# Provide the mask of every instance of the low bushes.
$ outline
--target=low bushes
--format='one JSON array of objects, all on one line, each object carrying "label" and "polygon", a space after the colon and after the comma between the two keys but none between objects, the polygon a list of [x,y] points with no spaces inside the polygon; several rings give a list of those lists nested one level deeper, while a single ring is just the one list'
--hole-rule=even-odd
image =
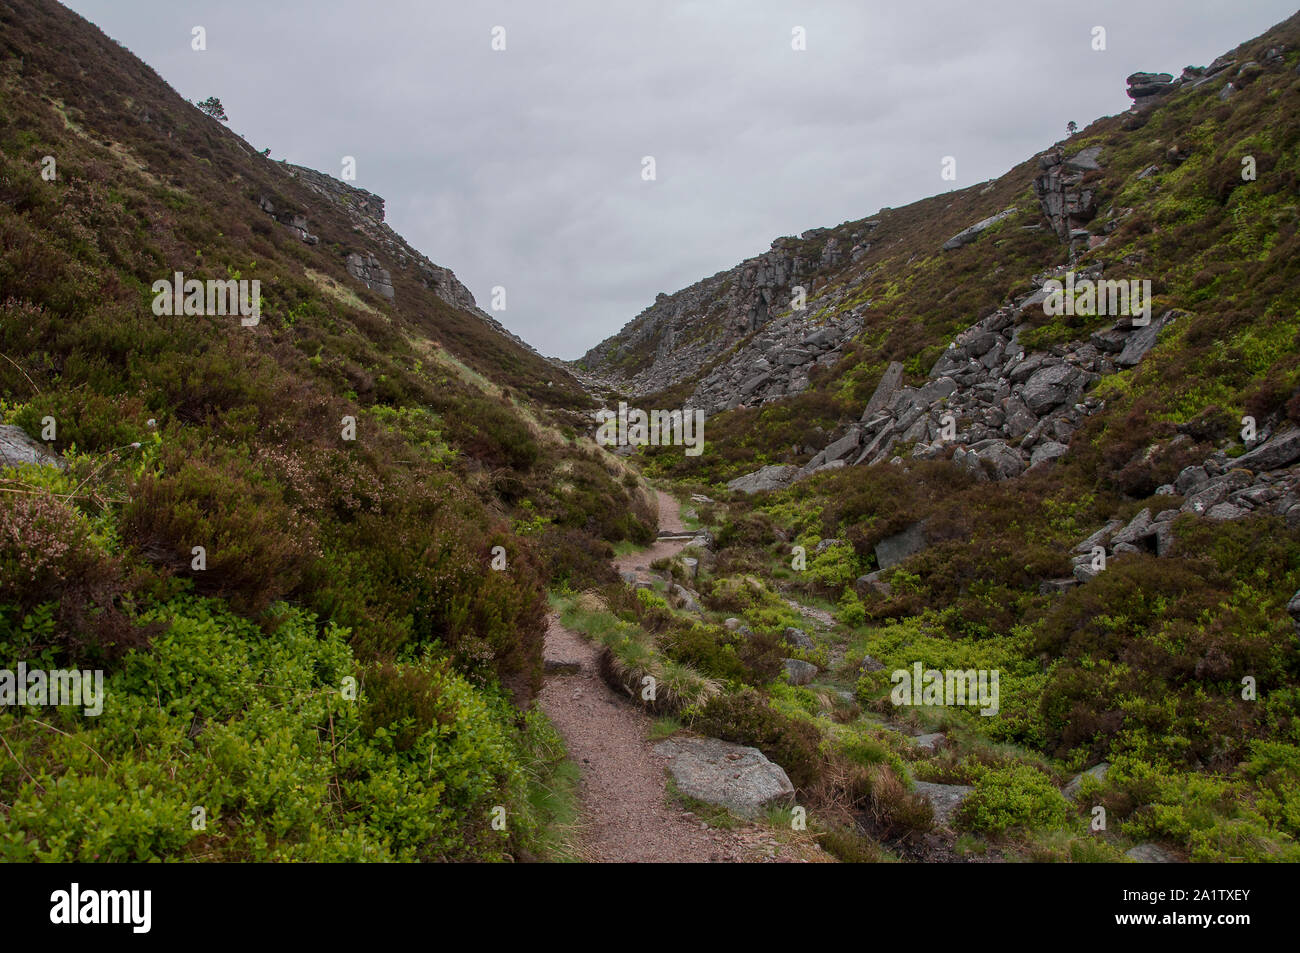
[{"label": "low bushes", "polygon": [[823,769],[823,758],[820,752],[820,734],[812,724],[778,713],[760,693],[749,687],[738,691],[718,696],[702,707],[692,720],[692,727],[702,733],[727,741],[757,748],[786,771],[796,788],[806,788],[816,782]]}]

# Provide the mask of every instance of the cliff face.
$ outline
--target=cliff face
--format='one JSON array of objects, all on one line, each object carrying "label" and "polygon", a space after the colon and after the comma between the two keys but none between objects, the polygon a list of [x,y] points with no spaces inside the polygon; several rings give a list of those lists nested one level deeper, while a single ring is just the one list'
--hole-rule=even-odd
[{"label": "cliff face", "polygon": [[[865,243],[876,223],[866,222],[837,230],[813,229],[796,238],[776,238],[769,251],[671,295],[661,294],[654,303],[616,335],[592,349],[574,364],[611,386],[639,396],[700,378],[705,367],[715,372],[700,384],[693,398],[694,404],[712,410],[736,405],[744,398],[762,399],[797,393],[807,388],[809,366],[825,366],[838,352],[835,344],[857,327],[850,315],[835,323],[818,341],[808,343],[803,351],[790,347],[815,328],[805,312],[791,310],[797,288],[803,287],[805,295],[845,260],[857,260],[870,246]],[[748,366],[729,352],[758,333],[764,335],[759,348],[766,356]]]}]

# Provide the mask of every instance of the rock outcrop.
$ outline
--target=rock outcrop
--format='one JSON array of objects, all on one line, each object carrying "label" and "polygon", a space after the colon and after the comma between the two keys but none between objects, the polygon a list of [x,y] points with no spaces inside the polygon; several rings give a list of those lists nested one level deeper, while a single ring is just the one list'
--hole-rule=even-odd
[{"label": "rock outcrop", "polygon": [[[756,404],[801,392],[809,386],[809,373],[837,361],[844,343],[861,329],[864,304],[842,309],[847,292],[816,299],[817,278],[858,259],[871,247],[867,239],[879,223],[869,220],[833,233],[828,229],[812,229],[797,237],[776,238],[769,251],[671,295],[663,294],[616,335],[596,346],[573,365],[576,374],[636,396],[658,390],[696,376],[702,367],[713,366],[687,403],[711,413],[740,406]],[[796,289],[803,289],[803,307]]]},{"label": "rock outcrop", "polygon": [[[1040,290],[992,313],[957,336],[932,367],[929,382],[920,387],[902,386],[902,366],[894,363],[886,371],[867,404],[861,419],[836,436],[804,466],[772,465],[729,481],[728,488],[747,493],[778,490],[828,469],[888,462],[902,446],[912,457],[929,459],[947,455],[979,480],[1010,480],[1032,467],[1049,465],[1067,454],[1071,438],[1084,419],[1102,407],[1101,402],[1087,393],[1102,377],[1138,363],[1157,344],[1161,332],[1180,316],[1168,311],[1144,326],[1135,326],[1132,318],[1121,317],[1103,331],[1052,349],[1027,353],[1017,338],[1025,315],[1040,307],[1047,294]],[[1101,266],[1093,266],[1080,276],[1100,280]],[[1041,287],[1048,274],[1034,280]]]},{"label": "rock outcrop", "polygon": [[1091,147],[1066,160],[1059,152],[1049,152],[1039,157],[1041,172],[1035,179],[1033,185],[1042,211],[1060,240],[1067,244],[1075,240],[1085,240],[1090,237],[1084,227],[1094,218],[1097,210],[1096,190],[1084,183],[1085,174],[1099,168],[1100,147]]}]

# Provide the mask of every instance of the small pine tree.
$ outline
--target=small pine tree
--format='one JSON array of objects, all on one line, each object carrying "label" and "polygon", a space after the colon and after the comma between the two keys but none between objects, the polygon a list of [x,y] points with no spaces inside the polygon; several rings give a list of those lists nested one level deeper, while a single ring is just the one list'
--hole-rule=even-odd
[{"label": "small pine tree", "polygon": [[1067,124],[1067,131],[1070,136],[1072,136],[1076,133],[1078,128],[1076,123],[1073,121],[1069,121]]},{"label": "small pine tree", "polygon": [[197,108],[209,116],[223,122],[227,122],[228,118],[221,101],[215,97],[209,97],[209,98],[197,104]]}]

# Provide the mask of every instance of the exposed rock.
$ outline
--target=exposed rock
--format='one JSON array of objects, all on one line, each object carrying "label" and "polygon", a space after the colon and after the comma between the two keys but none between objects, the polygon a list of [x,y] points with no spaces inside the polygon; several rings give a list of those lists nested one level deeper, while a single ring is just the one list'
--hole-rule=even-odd
[{"label": "exposed rock", "polygon": [[947,737],[941,732],[934,732],[920,735],[913,737],[912,741],[915,746],[928,750],[934,750],[943,744]]},{"label": "exposed rock", "polygon": [[1088,777],[1103,782],[1111,765],[1107,762],[1102,762],[1075,776],[1062,790],[1063,795],[1072,801],[1076,799],[1082,786],[1083,778]]},{"label": "exposed rock", "polygon": [[807,685],[817,676],[818,668],[811,663],[802,660],[787,658],[783,660],[784,670],[790,683],[794,685]]},{"label": "exposed rock", "polygon": [[902,380],[904,369],[902,363],[895,361],[889,365],[867,404],[861,418],[864,422],[869,420],[887,406],[897,392]]},{"label": "exposed rock", "polygon": [[793,479],[798,471],[797,467],[789,465],[768,465],[755,472],[733,479],[726,484],[728,489],[749,494],[780,489],[788,485]]},{"label": "exposed rock", "polygon": [[1064,444],[1053,441],[1047,441],[1037,446],[1032,452],[1030,462],[1031,467],[1060,458],[1068,452],[1068,447]]},{"label": "exposed rock", "polygon": [[368,288],[372,288],[383,296],[392,299],[395,295],[390,272],[382,267],[376,257],[372,254],[367,254],[364,258],[361,254],[353,252],[348,255],[346,261],[346,270],[355,278],[365,283]]},{"label": "exposed rock", "polygon": [[1064,164],[1067,169],[1084,172],[1100,170],[1101,166],[1098,160],[1102,150],[1102,146],[1092,146],[1084,149],[1073,156],[1064,160]]},{"label": "exposed rock", "polygon": [[946,251],[959,248],[973,241],[984,231],[1013,214],[1017,209],[1012,206],[963,230],[951,238],[942,245],[942,249]]},{"label": "exposed rock", "polygon": [[1078,376],[1078,370],[1066,364],[1060,363],[1043,367],[1032,375],[1026,382],[1021,392],[1021,398],[1029,409],[1036,414],[1041,414],[1055,406],[1064,402],[1070,393],[1070,386]]},{"label": "exposed rock", "polygon": [[1117,367],[1132,367],[1139,363],[1146,354],[1155,344],[1161,330],[1176,317],[1174,311],[1167,311],[1158,318],[1152,320],[1150,324],[1135,330],[1129,337],[1122,352],[1113,360]]},{"label": "exposed rock", "polygon": [[859,447],[860,441],[860,431],[851,428],[847,434],[828,445],[824,451],[824,462],[832,462],[843,459]]},{"label": "exposed rock", "polygon": [[751,819],[756,818],[769,808],[790,806],[794,801],[794,788],[784,770],[769,760],[756,748],[737,745],[711,738],[673,738],[655,745],[653,751],[669,759],[668,767],[680,792],[695,799],[726,808],[738,816]]},{"label": "exposed rock", "polygon": [[1238,458],[1235,462],[1236,467],[1257,471],[1271,470],[1289,465],[1300,459],[1300,428],[1293,428],[1276,435],[1260,446]]},{"label": "exposed rock", "polygon": [[924,549],[926,544],[923,522],[917,522],[900,532],[882,540],[873,548],[880,569],[888,569],[910,556]]},{"label": "exposed rock", "polygon": [[61,469],[66,468],[66,463],[62,457],[30,437],[19,427],[12,425],[0,425],[0,466],[16,466],[22,464],[51,465]]},{"label": "exposed rock", "polygon": [[786,627],[783,634],[784,641],[793,647],[806,650],[812,650],[816,647],[813,641],[804,630],[796,627]]},{"label": "exposed rock", "polygon": [[[885,669],[885,665],[870,655],[865,655],[859,669],[863,673],[867,673],[881,671]],[[1293,613],[1293,617],[1297,617],[1297,625],[1300,625],[1300,605],[1297,606],[1298,613]],[[1296,598],[1300,598],[1300,593],[1298,593]]]},{"label": "exposed rock", "polygon": [[[1085,171],[1063,162],[1060,153],[1052,152],[1039,157],[1041,172],[1034,180],[1035,193],[1039,200],[1041,210],[1063,243],[1071,242],[1076,231],[1094,217],[1096,212],[1095,190],[1082,184]],[[1097,153],[1083,158],[1083,165],[1096,165]],[[1035,306],[1045,299],[1045,294]]]},{"label": "exposed rock", "polygon": [[1136,862],[1143,863],[1173,863],[1178,862],[1178,858],[1168,850],[1158,845],[1151,843],[1142,843],[1126,851],[1125,856]]},{"label": "exposed rock", "polygon": [[1139,72],[1131,75],[1127,78],[1127,95],[1135,100],[1151,96],[1161,95],[1169,92],[1178,87],[1170,73],[1155,73]]},{"label": "exposed rock", "polygon": [[1150,508],[1144,508],[1121,530],[1111,540],[1112,547],[1121,544],[1132,544],[1148,535],[1152,521]]},{"label": "exposed rock", "polygon": [[949,827],[954,815],[964,800],[973,790],[973,786],[963,785],[941,784],[916,780],[913,785],[914,792],[932,805],[935,825],[939,827]]}]

